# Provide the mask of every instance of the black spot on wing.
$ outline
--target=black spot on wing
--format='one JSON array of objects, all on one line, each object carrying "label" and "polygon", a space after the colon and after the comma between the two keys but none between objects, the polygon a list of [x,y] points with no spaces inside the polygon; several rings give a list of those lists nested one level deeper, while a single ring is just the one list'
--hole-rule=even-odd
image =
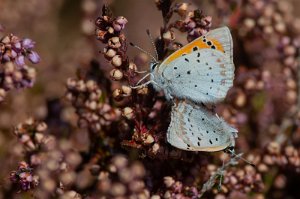
[{"label": "black spot on wing", "polygon": [[194,47],[193,50],[193,51],[197,51],[198,49],[198,47]]},{"label": "black spot on wing", "polygon": [[200,57],[200,53],[199,54],[198,52],[197,57]]},{"label": "black spot on wing", "polygon": [[189,61],[186,57],[185,60],[186,62],[190,62]]},{"label": "black spot on wing", "polygon": [[191,73],[190,69],[188,72],[187,70],[187,74],[191,74]]},{"label": "black spot on wing", "polygon": [[210,138],[209,141],[211,145],[212,143],[212,142]]}]

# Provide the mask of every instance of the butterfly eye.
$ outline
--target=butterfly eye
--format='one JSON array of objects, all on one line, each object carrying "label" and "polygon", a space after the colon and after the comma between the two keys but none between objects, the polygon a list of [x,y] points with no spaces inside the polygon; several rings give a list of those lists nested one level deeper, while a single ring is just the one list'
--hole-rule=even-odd
[{"label": "butterfly eye", "polygon": [[151,66],[151,70],[153,71],[158,64],[159,63],[152,63]]}]

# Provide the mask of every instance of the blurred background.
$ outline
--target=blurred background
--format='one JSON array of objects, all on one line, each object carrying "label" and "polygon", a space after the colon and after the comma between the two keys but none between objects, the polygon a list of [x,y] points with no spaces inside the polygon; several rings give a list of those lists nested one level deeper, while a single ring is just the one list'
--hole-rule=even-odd
[{"label": "blurred background", "polygon": [[[154,36],[158,36],[162,21],[161,13],[157,10],[155,5],[152,0],[145,0],[141,1],[133,0],[80,0],[76,1],[68,0],[58,0],[46,1],[30,0],[26,1],[18,0],[13,1],[7,0],[0,0],[0,22],[5,29],[5,32],[10,32],[25,38],[28,37],[33,39],[37,43],[36,47],[41,57],[41,61],[37,67],[38,73],[37,81],[33,89],[30,89],[9,95],[9,99],[5,103],[1,105],[0,124],[1,128],[9,128],[14,124],[30,115],[40,118],[45,117],[47,110],[47,100],[62,97],[65,91],[64,86],[67,78],[73,76],[77,67],[87,65],[93,59],[99,59],[101,56],[98,52],[104,48],[100,43],[95,41],[94,32],[94,21],[100,14],[103,3],[109,4],[115,16],[125,16],[129,22],[125,31],[128,40],[135,43],[152,52],[151,44],[145,32],[146,28],[152,31]],[[216,15],[215,8],[211,5],[209,0],[194,1],[189,0],[193,7],[198,7],[203,10],[206,15],[213,16],[213,26],[218,26],[222,20]],[[300,6],[300,2],[296,0],[291,0],[293,7],[293,12],[295,16],[300,16],[297,11]],[[129,47],[131,55],[137,52]]]},{"label": "blurred background", "polygon": [[[115,16],[125,16],[128,20],[125,31],[128,40],[138,45],[151,52],[154,52],[152,48],[146,33],[146,29],[149,29],[155,37],[159,35],[162,22],[161,12],[157,9],[153,0],[109,0],[105,1],[101,0],[53,0],[49,1],[29,0],[0,0],[0,23],[3,27],[4,31],[0,32],[0,36],[11,33],[24,38],[32,38],[36,43],[36,50],[39,54],[41,58],[41,62],[36,66],[37,72],[37,79],[33,89],[17,90],[9,93],[6,99],[0,106],[0,162],[5,162],[5,164],[0,164],[0,177],[1,181],[8,178],[8,169],[16,166],[16,158],[21,160],[22,154],[21,146],[14,144],[17,142],[12,133],[13,126],[23,121],[29,117],[33,117],[39,120],[45,120],[49,119],[49,110],[59,109],[55,114],[68,124],[71,124],[71,129],[76,126],[76,116],[73,109],[69,103],[64,103],[63,97],[66,91],[65,86],[67,78],[75,76],[76,70],[80,67],[87,67],[93,59],[98,60],[104,68],[108,63],[99,52],[103,50],[103,46],[95,38],[95,28],[94,21],[100,14],[103,3],[109,4]],[[221,7],[215,8],[216,4],[209,0],[186,0],[183,2],[190,2],[192,9],[199,8],[204,11],[204,14],[213,17],[212,27],[216,27],[233,22],[216,12],[217,9],[225,8],[226,4],[220,3]],[[294,0],[289,5],[293,16],[300,16],[300,1]],[[183,43],[187,42],[184,35],[178,34],[176,39]],[[78,137],[78,140],[83,139],[78,146],[84,148],[86,138]],[[135,55],[137,51],[135,49],[129,48],[128,52],[129,56]],[[300,23],[298,19],[296,26],[300,27]],[[76,130],[78,136],[81,130]],[[231,11],[226,8],[226,13]],[[61,106],[65,107],[60,109]]]}]

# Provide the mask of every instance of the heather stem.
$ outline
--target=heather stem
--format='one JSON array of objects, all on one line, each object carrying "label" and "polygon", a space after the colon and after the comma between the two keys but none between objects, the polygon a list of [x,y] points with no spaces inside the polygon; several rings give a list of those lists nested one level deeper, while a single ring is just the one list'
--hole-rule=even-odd
[{"label": "heather stem", "polygon": [[217,179],[219,176],[223,176],[226,169],[230,167],[230,166],[234,166],[238,164],[238,161],[243,154],[241,153],[231,158],[227,163],[222,165],[222,167],[218,168],[216,172],[212,175],[211,176],[207,182],[205,182],[198,197],[201,198],[205,192],[206,192],[212,189],[216,183]]}]

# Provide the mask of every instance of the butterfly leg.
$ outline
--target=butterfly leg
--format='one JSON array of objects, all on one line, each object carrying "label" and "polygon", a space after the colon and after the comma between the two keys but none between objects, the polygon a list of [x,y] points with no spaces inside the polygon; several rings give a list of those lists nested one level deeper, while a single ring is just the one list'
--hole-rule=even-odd
[{"label": "butterfly leg", "polygon": [[171,91],[167,88],[169,87],[165,87],[164,86],[163,91],[165,95],[165,98],[168,100],[173,100],[173,96],[171,95]]},{"label": "butterfly leg", "polygon": [[149,73],[147,74],[139,80],[136,84],[137,85],[138,85],[146,78],[152,74]]},{"label": "butterfly leg", "polygon": [[152,80],[149,81],[143,84],[135,86],[131,86],[132,89],[137,89],[142,88],[148,85],[149,84],[154,83],[152,84],[156,84],[157,83]]}]

